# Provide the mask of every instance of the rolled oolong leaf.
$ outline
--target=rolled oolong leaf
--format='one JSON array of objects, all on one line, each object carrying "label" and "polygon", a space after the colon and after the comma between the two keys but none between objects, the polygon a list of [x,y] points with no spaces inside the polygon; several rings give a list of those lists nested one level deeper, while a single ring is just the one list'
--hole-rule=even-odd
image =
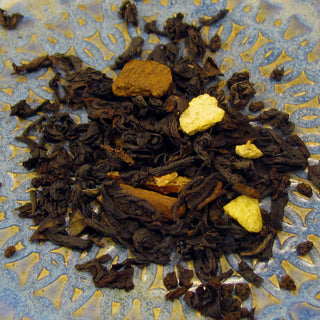
[{"label": "rolled oolong leaf", "polygon": [[201,26],[200,28],[198,27],[192,26],[188,28],[188,30],[187,47],[190,52],[196,56],[202,57],[204,54],[206,50],[206,46],[204,42],[200,33]]},{"label": "rolled oolong leaf", "polygon": [[254,96],[256,92],[252,83],[247,80],[245,80],[241,82],[237,82],[231,86],[230,90],[231,94],[231,99],[232,105],[238,108],[243,109],[248,103],[250,99]]},{"label": "rolled oolong leaf", "polygon": [[227,88],[230,90],[233,85],[239,82],[248,81],[250,77],[250,75],[248,71],[244,71],[242,72],[238,72],[233,74],[231,78],[227,80]]},{"label": "rolled oolong leaf", "polygon": [[205,285],[201,285],[197,288],[195,292],[189,291],[185,294],[183,298],[187,305],[201,312],[202,315],[214,318],[215,319],[220,319],[222,315],[221,304],[220,306],[221,296],[221,285],[218,281],[217,283],[209,283]]}]

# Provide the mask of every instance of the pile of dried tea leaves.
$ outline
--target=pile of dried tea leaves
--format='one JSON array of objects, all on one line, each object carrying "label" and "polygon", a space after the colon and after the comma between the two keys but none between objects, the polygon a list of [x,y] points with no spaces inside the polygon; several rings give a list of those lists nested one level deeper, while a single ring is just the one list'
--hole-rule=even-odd
[{"label": "pile of dried tea leaves", "polygon": [[[43,56],[21,66],[13,65],[15,73],[19,74],[51,67],[56,74],[49,84],[54,93],[54,102],[47,101],[34,108],[23,100],[11,107],[11,114],[26,119],[38,115],[29,127],[16,139],[25,143],[30,149],[30,158],[23,163],[27,170],[34,170],[38,174],[32,181],[31,201],[17,209],[20,217],[32,219],[37,228],[31,238],[33,242],[47,241],[80,250],[89,250],[92,245],[102,246],[101,237],[109,237],[129,250],[133,257],[108,268],[104,264],[112,258],[106,255],[76,266],[77,270],[91,272],[95,286],[132,290],[134,286],[132,279],[134,270],[132,265],[145,266],[151,263],[166,265],[175,249],[185,261],[193,260],[196,274],[203,284],[194,291],[190,290],[192,274],[179,264],[180,281],[172,274],[165,281],[173,291],[166,298],[173,299],[183,295],[187,304],[207,316],[217,319],[239,319],[244,316],[253,319],[253,310],[241,309],[241,299],[248,297],[246,284],[236,286],[223,283],[234,271],[219,274],[219,259],[225,253],[238,253],[240,258],[238,272],[249,282],[260,287],[262,280],[242,258],[252,257],[262,260],[271,258],[273,243],[278,231],[282,230],[284,210],[288,200],[287,188],[290,183],[290,171],[308,168],[309,152],[302,140],[293,133],[294,127],[287,114],[275,109],[264,110],[253,118],[241,113],[250,103],[255,91],[248,72],[235,73],[222,89],[219,83],[223,76],[211,55],[201,64],[204,54],[210,50],[217,51],[221,42],[218,35],[207,45],[201,37],[201,27],[184,23],[182,13],[167,19],[162,31],[156,27],[156,21],[146,24],[145,30],[168,37],[169,42],[155,47],[148,59],[164,64],[171,69],[174,84],[161,98],[137,96],[119,97],[112,92],[113,81],[100,71],[83,67],[79,58],[60,54]],[[179,129],[179,117],[188,106],[191,99],[206,93],[216,98],[219,106],[225,111],[224,119],[214,126],[190,136]],[[269,211],[261,209],[263,225],[260,232],[249,232],[224,212],[223,206],[241,195],[260,200],[271,197],[271,207]],[[144,39],[134,38],[129,49],[117,58],[113,68],[122,68],[125,63],[139,56]],[[263,156],[251,159],[237,156],[235,146],[245,144],[252,140]],[[76,124],[71,114],[59,112],[61,104],[73,109],[86,109],[89,122]],[[126,3],[119,13],[129,23],[136,24],[136,10]],[[226,16],[225,10],[210,19],[199,19],[204,26]],[[186,44],[189,56],[179,56],[180,44]],[[257,112],[264,108],[263,103],[255,103],[252,108]]]}]

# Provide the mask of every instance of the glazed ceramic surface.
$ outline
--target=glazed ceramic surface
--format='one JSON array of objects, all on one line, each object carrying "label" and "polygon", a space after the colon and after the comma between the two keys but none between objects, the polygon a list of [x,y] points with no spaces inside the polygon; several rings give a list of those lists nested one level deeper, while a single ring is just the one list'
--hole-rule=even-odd
[{"label": "glazed ceramic surface", "polygon": [[[125,291],[95,288],[89,274],[77,272],[73,266],[107,252],[114,258],[113,262],[125,259],[129,255],[125,249],[104,238],[105,249],[94,248],[87,252],[81,253],[47,243],[41,245],[28,242],[34,228],[31,221],[19,219],[14,209],[29,200],[30,180],[34,174],[25,170],[21,163],[28,158],[26,145],[14,140],[31,122],[10,117],[10,106],[25,98],[33,105],[54,97],[47,84],[54,72],[45,69],[26,75],[12,75],[12,63],[20,64],[45,54],[64,53],[78,55],[86,64],[105,72],[112,78],[116,73],[108,68],[114,60],[128,45],[132,37],[142,35],[145,39],[141,58],[145,58],[155,45],[168,40],[143,33],[143,23],[156,19],[159,27],[176,12],[183,12],[187,23],[197,23],[199,17],[216,13],[221,9],[227,8],[231,10],[225,18],[212,27],[203,27],[202,33],[207,42],[216,32],[222,38],[222,46],[214,58],[227,80],[234,72],[249,70],[257,92],[254,101],[263,100],[267,108],[275,107],[290,114],[290,118],[296,125],[296,132],[306,143],[311,154],[310,164],[318,163],[320,152],[320,111],[319,104],[320,82],[320,2],[315,0],[242,0],[150,0],[136,1],[139,17],[139,27],[128,26],[118,17],[117,12],[121,4],[120,0],[1,0],[1,7],[10,13],[19,12],[25,16],[15,31],[0,29],[0,179],[2,183],[0,191],[0,319],[48,320],[53,319],[142,319],[147,320],[206,319],[192,309],[186,306],[182,298],[173,303],[164,299],[166,291],[161,280],[166,273],[173,270],[178,258],[173,256],[171,264],[164,266],[151,265],[141,270],[135,267],[135,289],[129,293]],[[273,258],[267,262],[250,261],[256,272],[265,279],[261,288],[252,288],[252,296],[243,304],[247,308],[256,307],[256,319],[290,319],[295,320],[320,319],[320,211],[319,190],[313,187],[313,195],[310,200],[294,191],[297,183],[308,179],[307,172],[293,172],[289,196],[290,201],[286,209],[283,230],[278,236],[273,249]],[[297,289],[293,292],[280,290],[278,281],[286,273],[296,280]],[[308,240],[314,242],[314,248],[305,257],[298,257],[295,250],[296,244]],[[232,267],[237,269],[238,256],[227,256],[222,259],[222,271]],[[284,67],[285,75],[280,82],[270,81],[270,73],[276,67]],[[3,257],[4,250],[10,245],[15,245],[18,251],[14,256],[8,259]],[[87,120],[84,111],[71,112],[78,122]],[[236,274],[230,281],[238,281],[242,279]],[[200,283],[194,278],[195,285]]]}]

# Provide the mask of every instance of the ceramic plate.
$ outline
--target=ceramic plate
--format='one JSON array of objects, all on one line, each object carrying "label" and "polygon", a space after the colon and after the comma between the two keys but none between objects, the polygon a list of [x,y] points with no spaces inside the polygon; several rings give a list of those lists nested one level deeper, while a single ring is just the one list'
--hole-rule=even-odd
[{"label": "ceramic plate", "polygon": [[[55,319],[153,319],[157,320],[178,319],[206,319],[183,303],[183,298],[173,303],[166,301],[162,278],[168,271],[172,271],[176,262],[175,257],[170,265],[164,266],[151,265],[141,270],[135,268],[135,289],[129,293],[120,290],[96,289],[89,274],[76,272],[74,265],[88,260],[106,252],[110,253],[115,261],[121,261],[128,256],[128,252],[105,238],[105,249],[92,248],[89,252],[81,253],[47,243],[41,245],[28,242],[34,228],[29,220],[20,220],[13,209],[29,200],[28,192],[33,174],[25,170],[21,163],[28,158],[26,146],[14,139],[30,122],[9,116],[10,106],[23,99],[35,104],[54,97],[47,84],[54,72],[44,69],[32,74],[20,76],[12,75],[12,62],[19,64],[45,54],[63,53],[76,54],[87,64],[105,72],[112,77],[116,75],[109,68],[115,57],[127,47],[131,38],[141,34],[145,39],[142,57],[146,57],[155,45],[166,40],[143,32],[143,24],[156,18],[159,26],[176,12],[183,12],[187,23],[197,22],[200,16],[214,14],[223,7],[230,9],[229,15],[213,26],[201,29],[206,40],[217,32],[222,38],[222,47],[216,54],[215,60],[227,79],[235,72],[249,70],[257,92],[255,100],[263,100],[267,108],[274,107],[289,113],[291,119],[296,125],[296,131],[307,145],[311,155],[310,163],[318,163],[320,151],[320,137],[319,133],[320,117],[319,99],[320,87],[320,26],[319,22],[320,2],[315,0],[292,0],[288,1],[272,0],[209,0],[150,0],[136,1],[140,20],[139,27],[127,26],[116,14],[121,4],[120,0],[3,0],[0,7],[11,13],[20,12],[25,16],[15,31],[0,29],[0,175],[2,185],[0,192],[0,319],[44,320]],[[243,304],[247,308],[256,307],[256,319],[320,319],[320,247],[319,192],[313,186],[313,195],[309,200],[294,191],[298,182],[308,180],[307,172],[295,172],[292,176],[289,197],[290,201],[286,209],[283,230],[278,236],[273,249],[274,258],[267,262],[252,262],[255,271],[265,279],[261,289],[252,288],[252,296]],[[297,288],[294,292],[280,290],[278,278],[287,273],[295,279]],[[298,257],[295,251],[296,244],[310,239],[315,246],[305,257]],[[280,82],[270,81],[269,76],[274,67],[284,67],[286,73]],[[222,259],[222,270],[232,267],[237,268],[237,256],[227,256]],[[15,245],[18,251],[10,260],[3,257],[4,250],[10,245]],[[74,117],[79,121],[84,118],[82,112],[74,112]]]}]

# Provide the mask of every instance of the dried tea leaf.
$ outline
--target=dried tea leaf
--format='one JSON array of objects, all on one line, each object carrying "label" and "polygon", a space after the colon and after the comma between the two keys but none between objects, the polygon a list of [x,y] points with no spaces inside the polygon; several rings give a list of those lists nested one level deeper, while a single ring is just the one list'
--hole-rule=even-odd
[{"label": "dried tea leaf", "polygon": [[135,56],[141,53],[144,40],[141,36],[137,36],[132,39],[128,48],[121,54],[115,59],[114,64],[109,67],[112,69],[119,69],[121,68]]},{"label": "dried tea leaf", "polygon": [[275,80],[278,81],[280,81],[282,78],[284,74],[284,67],[280,68],[282,69],[276,68],[271,72],[271,73],[270,77]]},{"label": "dried tea leaf", "polygon": [[309,252],[312,248],[313,247],[313,243],[310,241],[304,241],[306,242],[302,242],[297,245],[296,249],[297,253],[299,256],[303,256],[309,253]]},{"label": "dried tea leaf", "polygon": [[303,195],[307,197],[312,197],[312,193],[313,194],[311,186],[305,183],[299,183],[297,186],[297,191]]},{"label": "dried tea leaf", "polygon": [[217,14],[212,16],[213,17],[207,18],[203,18],[205,17],[199,18],[199,23],[203,24],[201,25],[206,25],[210,26],[221,19],[225,17],[229,11],[228,9],[221,9]]},{"label": "dried tea leaf", "polygon": [[119,10],[118,15],[127,23],[131,23],[135,26],[138,26],[138,13],[137,8],[135,4],[130,2],[131,1],[123,1],[123,2]]},{"label": "dried tea leaf", "polygon": [[7,14],[6,10],[0,9],[0,23],[4,28],[9,29],[15,29],[16,27],[22,19],[23,17],[23,15],[19,13],[14,13],[10,15]]},{"label": "dried tea leaf", "polygon": [[5,258],[9,258],[13,256],[16,252],[16,247],[14,246],[9,246],[5,249],[4,256]]},{"label": "dried tea leaf", "polygon": [[163,280],[164,284],[167,289],[168,290],[176,288],[178,286],[178,282],[177,277],[175,272],[173,271],[174,272],[170,272],[165,276]]},{"label": "dried tea leaf", "polygon": [[320,161],[318,164],[314,165],[310,165],[308,168],[308,174],[312,182],[316,187],[320,189]]},{"label": "dried tea leaf", "polygon": [[286,290],[292,291],[296,290],[296,286],[294,281],[289,275],[285,275],[283,276],[282,276],[279,284],[280,288],[282,288]]},{"label": "dried tea leaf", "polygon": [[244,260],[240,261],[238,265],[239,269],[240,270],[238,270],[241,276],[243,276],[244,279],[253,284],[257,287],[260,287],[262,282],[263,282],[263,278],[262,278],[256,274],[253,270]]}]

